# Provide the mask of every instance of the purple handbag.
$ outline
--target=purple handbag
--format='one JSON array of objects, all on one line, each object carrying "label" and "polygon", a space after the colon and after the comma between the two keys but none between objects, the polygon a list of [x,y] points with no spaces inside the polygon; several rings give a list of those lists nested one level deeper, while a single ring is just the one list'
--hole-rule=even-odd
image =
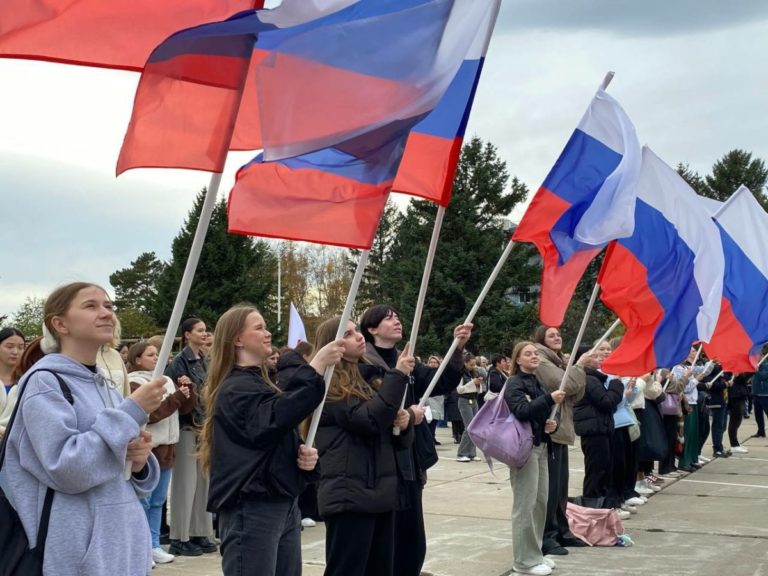
[{"label": "purple handbag", "polygon": [[515,468],[521,468],[528,462],[533,446],[533,436],[530,423],[520,421],[511,414],[504,397],[504,387],[498,396],[485,402],[483,406],[468,425],[467,432],[477,448],[483,452],[489,465],[491,458]]},{"label": "purple handbag", "polygon": [[676,416],[679,412],[678,407],[680,402],[679,395],[665,392],[665,397],[659,406],[661,413],[666,416]]}]

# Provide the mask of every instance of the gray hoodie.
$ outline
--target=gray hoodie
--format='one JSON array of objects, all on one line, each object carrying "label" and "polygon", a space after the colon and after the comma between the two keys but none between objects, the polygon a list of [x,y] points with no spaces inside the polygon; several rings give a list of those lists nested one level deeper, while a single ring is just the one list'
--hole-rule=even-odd
[{"label": "gray hoodie", "polygon": [[50,576],[101,576],[106,575],[145,576],[151,572],[151,539],[146,517],[139,499],[150,493],[158,483],[159,467],[153,454],[148,461],[148,474],[142,479],[124,480],[123,474],[128,442],[139,435],[140,425],[147,423],[147,416],[139,405],[109,386],[103,377],[67,356],[50,353],[33,366],[29,373],[42,368],[53,370],[68,384],[75,400],[72,406],[66,400],[54,375],[48,372],[36,372],[19,383],[26,386],[19,411],[10,433],[3,472],[5,485],[20,517],[29,541],[34,545],[46,490],[50,486],[57,491],[54,497],[46,546],[43,573]]}]

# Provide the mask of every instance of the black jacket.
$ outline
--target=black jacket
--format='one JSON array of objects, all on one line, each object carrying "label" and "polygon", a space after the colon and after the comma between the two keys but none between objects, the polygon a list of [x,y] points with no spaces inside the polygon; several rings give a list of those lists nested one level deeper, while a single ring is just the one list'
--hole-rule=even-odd
[{"label": "black jacket", "polygon": [[624,392],[623,383],[618,379],[611,379],[606,390],[605,383],[608,377],[595,369],[586,368],[586,384],[584,397],[574,405],[574,427],[576,434],[583,437],[596,436],[612,436],[614,429],[614,422],[613,415],[617,406],[621,403]]},{"label": "black jacket", "polygon": [[310,415],[322,400],[325,387],[323,378],[308,364],[295,372],[284,393],[278,393],[263,380],[260,367],[236,368],[221,382],[215,408],[208,505],[207,510],[214,512],[235,505],[240,498],[248,499],[264,497],[295,498],[302,492],[309,481],[317,478],[317,472],[305,472],[299,469],[296,463],[300,441],[296,428],[300,422]]},{"label": "black jacket", "polygon": [[182,376],[188,376],[194,385],[197,398],[196,404],[192,411],[186,414],[179,414],[179,423],[181,428],[188,427],[198,428],[202,425],[205,418],[205,410],[202,403],[203,393],[203,386],[205,382],[207,373],[207,362],[204,358],[198,358],[190,348],[186,346],[181,353],[177,355],[166,369],[164,374],[172,379],[174,383],[178,385],[178,378]]},{"label": "black jacket", "polygon": [[507,377],[497,369],[493,367],[489,369],[488,378],[489,391],[499,394],[507,380]]},{"label": "black jacket", "polygon": [[[724,396],[724,391],[727,386],[726,382],[731,378],[732,374],[728,372],[724,372],[715,380],[714,378],[720,374],[722,369],[719,364],[715,364],[715,366],[711,373],[705,378],[703,382],[706,394],[705,399],[706,405],[716,408],[721,407],[726,407]],[[706,383],[711,383],[710,387],[706,389]]]},{"label": "black jacket", "polygon": [[309,365],[301,355],[292,350],[280,355],[277,365],[277,372],[276,385],[280,388],[284,390],[299,369],[303,366]]},{"label": "black jacket", "polygon": [[511,412],[518,420],[531,423],[535,447],[543,442],[550,443],[550,436],[544,430],[546,421],[555,403],[550,394],[542,385],[534,375],[520,372],[510,377],[505,390],[504,399]]},{"label": "black jacket", "polygon": [[[416,481],[423,485],[426,481],[425,471],[435,464],[438,459],[432,435],[425,418],[420,425],[415,426],[415,439],[412,447],[397,450],[398,469],[402,479],[406,481]],[[408,407],[419,402],[438,368],[430,368],[423,364],[417,362],[410,376],[407,388],[405,406]],[[446,367],[431,395],[436,396],[444,394],[456,388],[460,382],[463,369],[463,362],[461,351],[457,350]],[[368,342],[366,352],[366,357],[369,362],[384,372],[395,368],[396,364],[398,351],[394,349],[385,361],[373,345]]]},{"label": "black jacket", "polygon": [[[318,504],[321,515],[328,516],[344,512],[375,513],[394,511],[398,506],[398,477],[395,452],[395,446],[407,448],[413,441],[413,425],[396,437],[392,434],[393,424],[408,382],[408,376],[398,371],[392,371],[385,374],[380,388],[370,400],[352,398],[347,401],[326,401],[317,434],[317,447],[319,452],[321,477],[318,487]],[[379,377],[361,366],[364,376]]]},{"label": "black jacket", "polygon": [[729,406],[735,406],[735,402],[744,400],[748,398],[749,394],[748,384],[754,374],[753,372],[745,372],[735,376],[733,384],[729,389],[728,394],[728,400]]}]

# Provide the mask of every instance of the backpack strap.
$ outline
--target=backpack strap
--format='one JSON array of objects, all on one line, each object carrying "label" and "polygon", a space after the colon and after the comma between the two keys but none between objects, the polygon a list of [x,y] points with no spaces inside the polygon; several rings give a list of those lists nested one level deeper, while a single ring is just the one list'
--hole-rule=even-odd
[{"label": "backpack strap", "polygon": [[[5,460],[6,444],[8,440],[10,431],[20,406],[23,394],[27,387],[30,376],[37,372],[50,372],[55,376],[58,382],[62,393],[66,400],[72,405],[74,404],[74,398],[70,388],[57,372],[47,369],[39,369],[29,374],[23,388],[21,389],[15,406],[0,447],[0,470]],[[48,487],[46,493],[44,504],[38,528],[36,548],[41,551],[41,559],[43,554],[47,537],[50,517],[53,499],[55,492],[54,488]]]}]

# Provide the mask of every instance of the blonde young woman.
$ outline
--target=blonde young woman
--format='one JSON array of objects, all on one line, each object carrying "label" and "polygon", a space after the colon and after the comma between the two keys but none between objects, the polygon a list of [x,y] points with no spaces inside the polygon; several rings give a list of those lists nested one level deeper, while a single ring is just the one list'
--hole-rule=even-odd
[{"label": "blonde young woman", "polygon": [[297,499],[313,475],[318,456],[316,450],[301,444],[296,426],[310,415],[322,400],[325,388],[322,375],[327,367],[338,363],[344,351],[343,341],[332,342],[320,349],[310,363],[299,368],[282,391],[262,376],[261,365],[272,352],[271,335],[260,312],[252,306],[238,305],[223,313],[216,326],[205,390],[207,412],[200,438],[200,453],[203,469],[211,476],[207,511],[218,512],[223,572],[225,576],[299,576],[301,572],[300,516]]},{"label": "blonde young woman", "polygon": [[[366,350],[365,340],[355,323],[348,321],[343,337],[345,351],[340,364],[335,370],[321,418],[317,438],[321,475],[318,491],[319,510],[326,523],[326,576],[392,576],[394,568],[395,511],[398,504],[398,476],[395,447],[407,447],[413,443],[413,426],[409,412],[399,408],[416,360],[408,352],[408,344],[399,356],[395,370],[387,370],[360,362]],[[336,317],[323,322],[318,328],[315,341],[316,346],[323,346],[331,342],[338,330],[340,318]],[[402,431],[397,437],[392,434],[393,424]]]},{"label": "blonde young woman", "polygon": [[551,452],[550,434],[557,429],[556,421],[548,418],[553,406],[562,402],[566,395],[564,390],[549,391],[535,375],[540,365],[539,351],[532,342],[523,341],[516,344],[512,354],[512,374],[504,391],[504,398],[512,414],[520,421],[530,423],[533,434],[534,447],[527,463],[520,469],[510,467],[510,480],[513,491],[513,508],[512,512],[514,561],[513,572],[544,576],[550,575],[555,562],[543,556],[542,543],[545,526],[549,485],[547,460]]},{"label": "blonde young woman", "polygon": [[[30,542],[36,542],[42,500],[50,488],[54,491],[43,568],[45,576],[73,576],[109,574],[139,576],[149,574],[152,566],[149,528],[139,499],[152,491],[158,482],[159,467],[151,452],[150,433],[139,431],[150,413],[160,405],[165,387],[162,379],[152,380],[125,399],[107,381],[96,365],[97,355],[102,346],[111,342],[116,319],[110,299],[103,289],[91,283],[72,283],[57,289],[47,298],[44,310],[44,338],[41,346],[46,355],[32,366],[20,382],[19,405],[15,420],[9,432],[4,472],[9,498],[14,504]],[[131,462],[131,476],[127,481],[123,475],[126,462]],[[71,403],[64,394],[71,393]]]}]

